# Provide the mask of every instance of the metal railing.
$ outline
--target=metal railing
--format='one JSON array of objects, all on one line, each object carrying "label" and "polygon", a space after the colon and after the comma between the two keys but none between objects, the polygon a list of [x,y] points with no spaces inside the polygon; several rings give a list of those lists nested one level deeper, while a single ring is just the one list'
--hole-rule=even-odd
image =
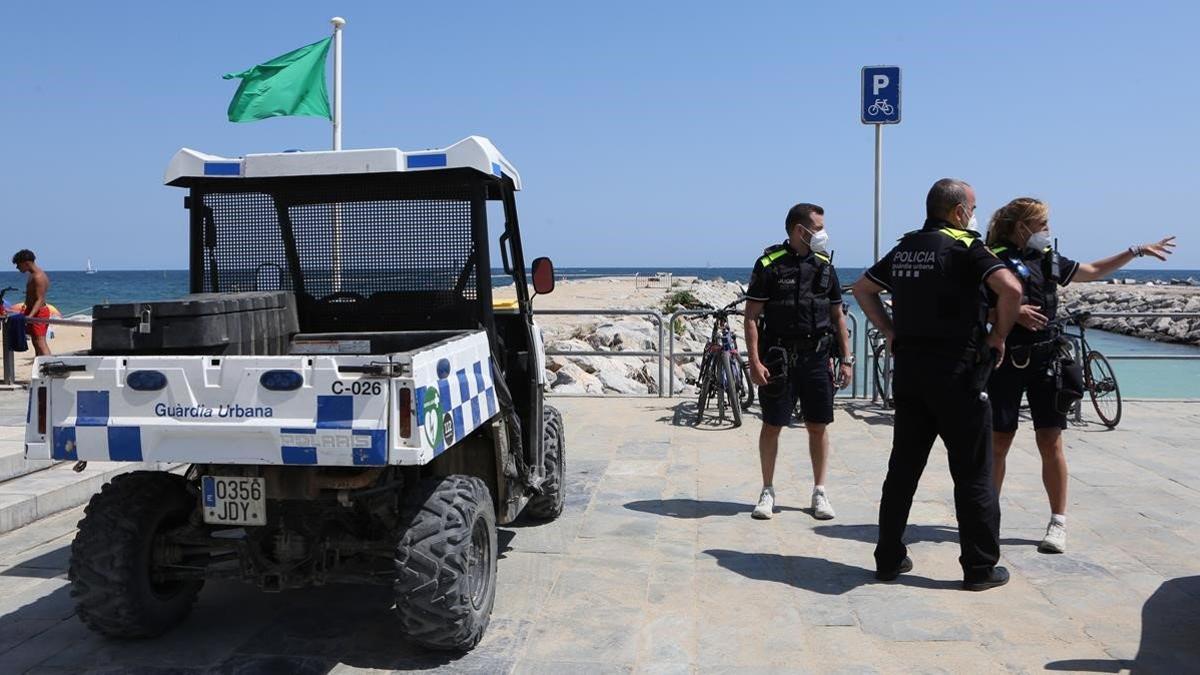
[{"label": "metal railing", "polygon": [[[1200,319],[1200,312],[1089,312],[1089,319],[1124,318],[1135,318],[1158,319],[1164,318],[1175,319]],[[1105,358],[1109,360],[1179,360],[1183,361],[1200,360],[1200,350],[1195,354],[1105,354]],[[1102,328],[1088,326],[1093,330],[1099,330],[1119,334],[1124,334]],[[1142,337],[1133,335],[1129,337]]]},{"label": "metal railing", "polygon": [[609,308],[605,309],[551,309],[535,310],[533,315],[598,316],[637,316],[648,317],[655,323],[658,335],[654,351],[642,350],[617,351],[609,350],[545,350],[546,356],[589,356],[653,358],[657,359],[658,377],[656,384],[658,397],[664,397],[663,384],[665,375],[663,346],[664,340],[664,327],[662,314],[655,310],[641,310]]},{"label": "metal railing", "polygon": [[[1088,312],[1090,319],[1138,318],[1145,319],[1200,319],[1200,312]],[[1110,361],[1200,361],[1200,349],[1194,354],[1171,354],[1159,353],[1137,354],[1114,354],[1104,353],[1105,358]],[[883,371],[884,375],[883,390],[889,392],[891,371],[892,355],[885,350]],[[1125,334],[1092,325],[1086,325],[1088,329],[1121,335]],[[869,374],[874,377],[876,371],[875,362],[879,360],[879,356],[871,353],[872,367]],[[878,402],[878,389],[874,388],[872,402]],[[1078,405],[1074,414],[1077,420],[1080,414]],[[1128,335],[1128,337],[1147,339],[1137,335]],[[864,343],[864,347],[869,351],[869,344]],[[1072,341],[1078,343],[1077,338]]]}]

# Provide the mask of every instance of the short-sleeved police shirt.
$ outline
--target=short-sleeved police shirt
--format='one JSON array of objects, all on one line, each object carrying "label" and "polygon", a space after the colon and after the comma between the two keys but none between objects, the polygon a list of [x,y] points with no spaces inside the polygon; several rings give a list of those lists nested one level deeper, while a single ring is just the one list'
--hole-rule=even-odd
[{"label": "short-sleeved police shirt", "polygon": [[[952,279],[967,284],[982,284],[993,272],[1004,268],[1004,264],[987,248],[977,234],[971,232],[972,240],[968,247],[952,249],[952,253],[946,261],[946,275]],[[865,272],[867,278],[888,290],[893,290],[893,276],[892,263],[895,247]],[[928,218],[921,231],[934,231],[945,228],[954,228],[949,222]]]},{"label": "short-sleeved police shirt", "polygon": [[[746,299],[767,303],[777,300],[794,289],[785,288],[787,281],[796,279],[799,266],[808,266],[815,269],[828,264],[830,272],[829,287],[825,294],[829,305],[836,305],[843,302],[840,284],[835,268],[828,260],[810,250],[806,255],[800,255],[785,241],[783,245],[770,248],[756,261],[751,274],[749,287],[746,292]],[[796,309],[800,314],[797,318],[798,323],[809,326],[829,326],[829,316],[819,317],[806,316],[809,308],[802,302]],[[768,304],[767,329],[770,332],[770,304]]]},{"label": "short-sleeved police shirt", "polygon": [[965,231],[939,219],[928,219],[921,231],[909,233],[890,251],[864,273],[867,278],[893,293],[893,319],[897,336],[896,350],[930,351],[947,354],[974,348],[985,327],[987,300],[983,284],[990,275],[1004,268],[1004,264],[981,241],[977,233]]},{"label": "short-sleeved police shirt", "polygon": [[[1017,276],[1023,287],[1023,303],[1042,308],[1038,310],[1050,321],[1055,320],[1057,313],[1057,302],[1048,302],[1047,274],[1048,257],[1054,253],[1051,249],[1040,251],[1020,248],[1010,242],[1005,241],[990,248]],[[1032,331],[1016,323],[1010,333],[1008,341],[1011,344],[1030,344],[1050,339],[1051,335],[1050,330]],[[1078,262],[1059,254],[1059,286],[1066,286],[1072,281],[1079,268]],[[996,298],[994,294],[989,293],[989,300],[994,307]]]}]

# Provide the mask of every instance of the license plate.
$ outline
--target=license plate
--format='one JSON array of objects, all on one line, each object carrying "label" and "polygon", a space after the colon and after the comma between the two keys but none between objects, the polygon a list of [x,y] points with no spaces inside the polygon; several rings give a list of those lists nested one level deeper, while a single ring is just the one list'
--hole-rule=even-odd
[{"label": "license plate", "polygon": [[238,477],[202,476],[202,490],[204,522],[211,524],[266,525],[265,480],[260,477]]}]

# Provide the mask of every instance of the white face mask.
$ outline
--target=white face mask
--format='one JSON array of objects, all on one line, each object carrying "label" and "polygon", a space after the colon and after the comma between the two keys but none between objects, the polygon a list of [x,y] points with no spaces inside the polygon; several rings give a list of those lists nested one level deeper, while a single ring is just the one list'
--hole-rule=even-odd
[{"label": "white face mask", "polygon": [[828,252],[828,245],[829,237],[828,233],[824,230],[814,232],[810,230],[811,237],[808,243],[809,247],[814,251],[824,254]]},{"label": "white face mask", "polygon": [[1051,245],[1052,237],[1048,228],[1037,231],[1031,234],[1028,239],[1026,245],[1027,248],[1040,251],[1046,249]]},{"label": "white face mask", "polygon": [[[979,232],[977,218],[973,211],[971,213],[965,229],[972,232]],[[965,204],[962,208],[966,209]]]}]

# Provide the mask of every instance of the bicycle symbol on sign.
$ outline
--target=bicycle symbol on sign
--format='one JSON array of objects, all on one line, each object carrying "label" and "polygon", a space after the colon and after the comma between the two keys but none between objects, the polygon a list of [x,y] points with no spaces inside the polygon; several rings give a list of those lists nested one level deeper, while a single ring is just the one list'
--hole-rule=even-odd
[{"label": "bicycle symbol on sign", "polygon": [[885,99],[876,99],[874,103],[868,107],[867,113],[873,116],[882,114],[883,115],[891,115],[894,111],[893,106]]}]

